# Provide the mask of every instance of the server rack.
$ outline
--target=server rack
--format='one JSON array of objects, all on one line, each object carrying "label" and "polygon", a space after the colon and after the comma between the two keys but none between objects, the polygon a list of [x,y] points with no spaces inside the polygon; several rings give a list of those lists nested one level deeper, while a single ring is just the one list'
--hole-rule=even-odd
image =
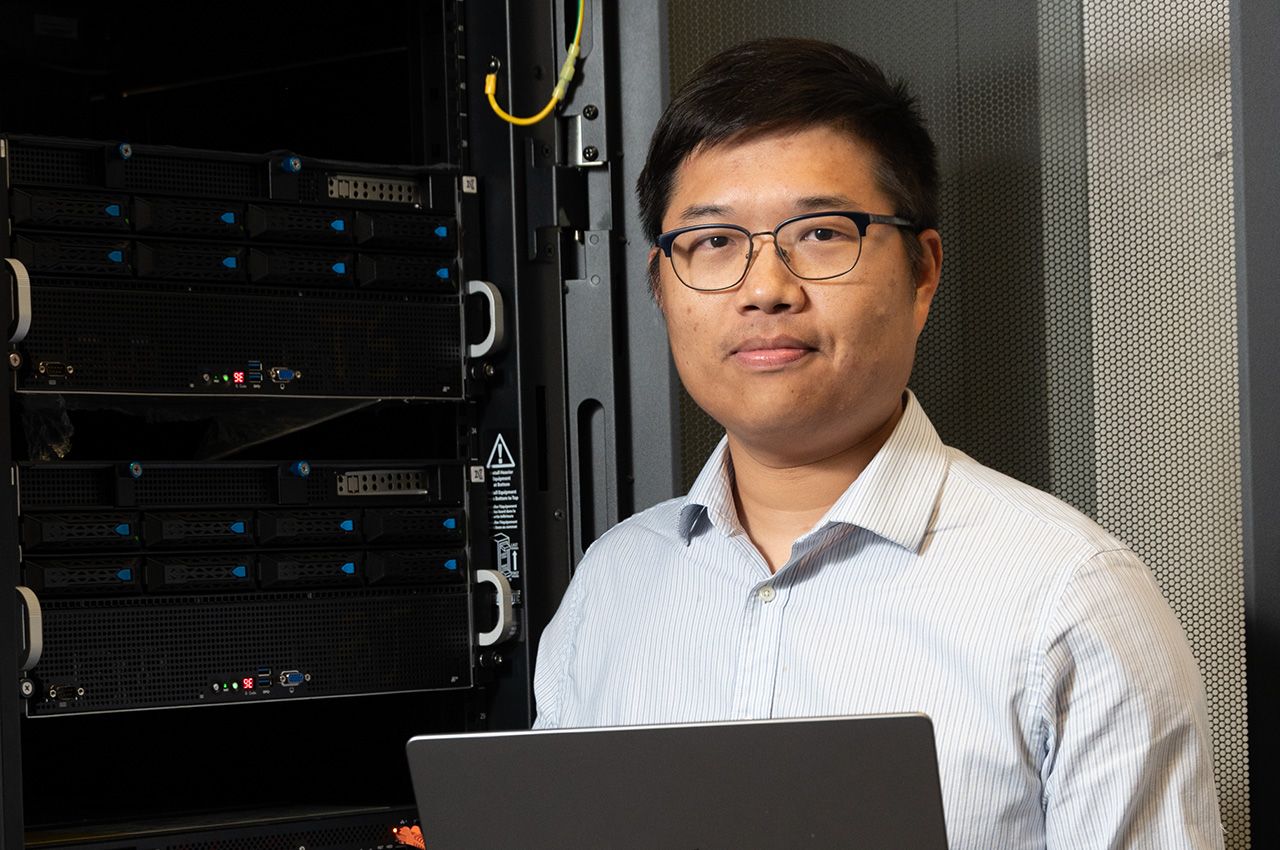
[{"label": "server rack", "polygon": [[[0,106],[4,280],[8,289],[9,387],[1,394],[9,484],[0,488],[2,567],[20,591],[0,622],[16,664],[13,686],[0,691],[0,843],[7,847],[392,846],[394,829],[415,823],[402,748],[411,733],[528,726],[533,716],[531,672],[537,641],[583,548],[633,505],[622,257],[627,231],[612,210],[626,193],[618,160],[617,23],[609,6],[588,3],[577,83],[554,119],[516,130],[489,115],[482,82],[493,58],[503,67],[503,98],[516,112],[543,100],[563,58],[577,3],[514,4],[499,15],[490,3],[386,4],[355,19],[338,3],[310,5],[303,16],[272,20],[246,2],[203,13],[202,31],[176,39],[159,3],[96,11],[78,5],[5,3],[9,62],[24,69]],[[247,54],[252,68],[217,61]]]}]

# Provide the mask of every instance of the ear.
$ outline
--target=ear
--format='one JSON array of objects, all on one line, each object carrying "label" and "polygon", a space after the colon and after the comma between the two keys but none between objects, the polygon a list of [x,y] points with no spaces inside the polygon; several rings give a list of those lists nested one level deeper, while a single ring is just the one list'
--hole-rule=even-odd
[{"label": "ear", "polygon": [[661,252],[657,246],[652,246],[649,251],[646,264],[647,280],[651,295],[665,318],[665,311],[662,296],[661,278],[660,274]]},{"label": "ear", "polygon": [[919,273],[915,282],[915,322],[917,335],[922,331],[933,299],[939,286],[943,255],[940,233],[935,229],[929,228],[916,235],[923,253]]}]

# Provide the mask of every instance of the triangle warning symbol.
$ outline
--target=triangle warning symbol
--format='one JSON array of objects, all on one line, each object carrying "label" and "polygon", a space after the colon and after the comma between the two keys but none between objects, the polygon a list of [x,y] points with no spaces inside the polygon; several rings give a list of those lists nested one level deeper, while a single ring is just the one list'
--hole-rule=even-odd
[{"label": "triangle warning symbol", "polygon": [[487,461],[486,466],[491,469],[500,468],[514,468],[516,464],[512,455],[505,442],[503,436],[499,433]]}]

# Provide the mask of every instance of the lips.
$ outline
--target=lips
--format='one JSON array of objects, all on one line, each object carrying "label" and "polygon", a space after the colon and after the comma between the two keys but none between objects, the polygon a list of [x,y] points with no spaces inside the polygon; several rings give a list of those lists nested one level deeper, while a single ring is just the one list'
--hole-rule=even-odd
[{"label": "lips", "polygon": [[802,340],[787,336],[755,337],[744,340],[731,350],[730,355],[733,360],[749,368],[764,369],[777,368],[801,360],[816,350],[814,346]]}]

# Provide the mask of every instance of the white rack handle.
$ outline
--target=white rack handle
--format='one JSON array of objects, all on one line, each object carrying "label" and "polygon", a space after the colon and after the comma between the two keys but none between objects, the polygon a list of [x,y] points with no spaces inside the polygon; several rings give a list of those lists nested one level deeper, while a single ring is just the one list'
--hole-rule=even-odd
[{"label": "white rack handle", "polygon": [[24,264],[15,258],[4,258],[12,270],[16,280],[17,295],[16,312],[16,326],[8,342],[15,344],[22,341],[28,333],[31,323],[31,288],[30,275]]},{"label": "white rack handle", "polygon": [[477,580],[481,583],[487,583],[494,587],[497,597],[496,602],[498,614],[497,624],[491,629],[478,635],[478,642],[481,647],[491,646],[514,637],[517,629],[513,611],[512,590],[509,582],[503,574],[495,570],[483,569],[477,571]]},{"label": "white rack handle", "polygon": [[17,586],[16,590],[23,605],[23,639],[22,654],[19,660],[19,670],[24,673],[31,670],[38,664],[43,652],[43,628],[41,607],[38,598],[31,589],[23,586]]},{"label": "white rack handle", "polygon": [[468,346],[468,358],[476,359],[500,350],[505,344],[504,306],[501,292],[491,282],[479,280],[471,280],[466,282],[466,291],[468,295],[479,294],[485,298],[490,315],[489,330],[484,340]]}]

